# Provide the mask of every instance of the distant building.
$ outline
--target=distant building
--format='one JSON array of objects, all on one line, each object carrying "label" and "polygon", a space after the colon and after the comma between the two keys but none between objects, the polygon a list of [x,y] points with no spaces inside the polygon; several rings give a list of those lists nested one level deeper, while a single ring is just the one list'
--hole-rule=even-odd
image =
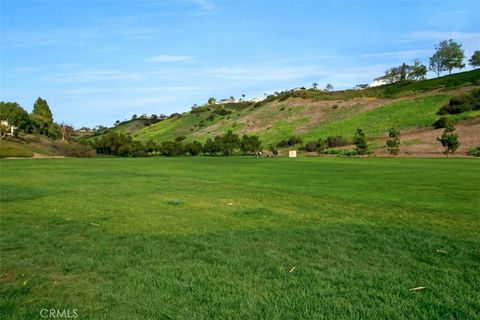
[{"label": "distant building", "polygon": [[375,87],[389,84],[393,83],[390,80],[381,78],[376,78],[372,83],[367,86],[370,87]]},{"label": "distant building", "polygon": [[14,131],[18,128],[13,125],[10,125],[8,121],[6,120],[1,120],[0,123],[1,126],[5,127],[8,132],[6,134],[10,136],[14,136]]},{"label": "distant building", "polygon": [[249,102],[253,102],[253,103],[262,101],[266,98],[262,97],[254,97],[250,99]]},{"label": "distant building", "polygon": [[241,101],[239,99],[231,98],[225,98],[223,99],[219,100],[221,101],[216,102],[216,104],[231,103],[237,103]]}]

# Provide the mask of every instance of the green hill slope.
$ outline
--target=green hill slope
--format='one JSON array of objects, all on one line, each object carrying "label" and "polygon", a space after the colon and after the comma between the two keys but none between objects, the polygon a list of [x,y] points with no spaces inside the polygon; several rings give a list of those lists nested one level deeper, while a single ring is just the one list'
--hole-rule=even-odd
[{"label": "green hill slope", "polygon": [[[392,125],[404,129],[428,127],[440,117],[435,112],[448,101],[451,97],[478,87],[480,83],[480,69],[433,79],[415,82],[407,82],[360,90],[350,90],[331,92],[308,90],[289,91],[270,96],[260,103],[246,103],[204,106],[175,118],[171,118],[143,128],[129,131],[135,139],[144,141],[151,140],[158,142],[175,139],[180,136],[185,136],[187,141],[194,140],[204,141],[208,138],[231,130],[238,134],[258,134],[265,145],[275,143],[292,135],[297,135],[306,139],[315,139],[332,135],[341,135],[349,139],[357,128],[361,128],[371,137],[381,137]],[[466,119],[480,116],[479,110],[454,116],[458,119]]]}]

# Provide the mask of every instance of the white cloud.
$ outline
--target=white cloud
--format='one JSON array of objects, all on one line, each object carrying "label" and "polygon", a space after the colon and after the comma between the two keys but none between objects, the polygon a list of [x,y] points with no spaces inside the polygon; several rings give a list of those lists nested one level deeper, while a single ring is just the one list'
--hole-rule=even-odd
[{"label": "white cloud", "polygon": [[405,39],[404,39],[399,42],[424,41],[432,41],[432,53],[434,49],[434,45],[440,41],[452,39],[462,45],[462,47],[465,51],[465,55],[468,57],[476,50],[478,50],[480,41],[480,32],[460,32],[454,31],[450,32],[436,31],[427,30],[425,31],[419,31],[411,32],[406,35]]},{"label": "white cloud", "polygon": [[68,73],[61,73],[54,76],[48,76],[41,78],[44,80],[53,82],[58,83],[71,83],[84,82],[107,81],[135,81],[144,80],[148,77],[144,74],[136,72],[110,71],[101,70],[86,70],[88,71],[83,71]]},{"label": "white cloud", "polygon": [[49,71],[57,69],[61,69],[75,67],[80,65],[77,63],[59,63],[57,64],[53,64],[41,66],[32,67],[28,66],[17,67],[13,69],[16,72],[23,72],[21,73],[28,72],[33,72],[49,70]]},{"label": "white cloud", "polygon": [[153,86],[149,87],[124,87],[104,88],[86,87],[82,87],[70,89],[61,90],[58,92],[72,95],[89,95],[93,94],[114,93],[160,93],[179,92],[185,91],[187,92],[203,90],[207,90],[209,88],[198,86]]},{"label": "white cloud", "polygon": [[202,8],[206,10],[213,10],[215,7],[215,5],[213,1],[209,0],[190,0],[193,2],[198,5]]},{"label": "white cloud", "polygon": [[435,31],[427,30],[425,31],[416,31],[408,33],[405,40],[415,41],[416,40],[431,40],[438,41],[452,39],[459,42],[466,41],[473,41],[480,44],[480,32],[451,32]]},{"label": "white cloud", "polygon": [[230,80],[264,81],[279,81],[299,79],[307,77],[322,75],[325,73],[322,68],[316,67],[280,67],[282,66],[275,67],[271,66],[241,67],[237,66],[231,67],[225,67],[209,68],[204,71],[205,74],[211,76],[224,78]]},{"label": "white cloud", "polygon": [[369,58],[388,58],[409,59],[413,59],[418,58],[432,54],[432,50],[422,49],[418,49],[420,50],[407,50],[395,51],[385,52],[367,53],[362,55],[362,57]]},{"label": "white cloud", "polygon": [[183,55],[157,55],[159,56],[155,56],[145,59],[145,61],[150,62],[177,62],[188,61],[192,60],[192,57],[191,56]]},{"label": "white cloud", "polygon": [[98,100],[89,103],[95,109],[99,108],[100,109],[115,110],[121,108],[136,110],[139,113],[143,112],[142,107],[148,107],[155,106],[159,107],[167,103],[173,102],[177,100],[177,97],[170,96],[168,97],[150,97],[143,97],[123,98],[117,99],[109,97],[110,98],[102,100]]},{"label": "white cloud", "polygon": [[17,31],[11,31],[3,32],[1,41],[7,46],[23,47],[72,45],[77,46],[84,46],[90,44],[103,44],[98,42],[107,38],[132,38],[145,40],[152,39],[158,30],[142,27],[115,27],[88,27],[84,28],[66,28],[48,29],[40,31],[25,32]]}]

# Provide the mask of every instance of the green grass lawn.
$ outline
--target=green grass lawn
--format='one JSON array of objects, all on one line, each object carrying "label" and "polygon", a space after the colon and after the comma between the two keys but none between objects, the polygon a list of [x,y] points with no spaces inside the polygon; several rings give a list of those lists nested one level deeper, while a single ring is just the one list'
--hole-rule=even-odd
[{"label": "green grass lawn", "polygon": [[[278,158],[274,159],[241,157],[223,158],[200,157],[194,158],[1,160],[0,319],[37,319],[41,309],[78,309],[79,319],[451,319],[475,319],[480,317],[480,194],[479,190],[480,162],[472,159]],[[408,291],[416,287],[426,287],[419,291]]]}]

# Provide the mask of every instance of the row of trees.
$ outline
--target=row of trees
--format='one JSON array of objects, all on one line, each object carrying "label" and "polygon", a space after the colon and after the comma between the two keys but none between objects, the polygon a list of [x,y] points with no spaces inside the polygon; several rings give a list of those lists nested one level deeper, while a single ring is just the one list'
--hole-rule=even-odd
[{"label": "row of trees", "polygon": [[[28,133],[35,133],[47,136],[54,139],[61,138],[67,140],[73,131],[73,127],[65,124],[58,124],[54,122],[52,113],[46,100],[39,97],[34,103],[32,112],[29,115],[17,102],[0,102],[0,119],[6,121],[10,127],[15,127],[15,132],[22,131]],[[2,131],[9,130],[9,128],[2,128]]]},{"label": "row of trees", "polygon": [[[455,134],[455,128],[452,122],[447,122],[444,127],[445,129],[442,135],[437,139],[445,149],[444,153],[448,156],[455,153],[460,145],[459,139],[457,134]],[[332,146],[331,140],[332,136],[326,139],[319,139],[315,141],[308,142],[300,148],[303,150],[309,152],[316,152],[320,154],[324,153],[329,148],[336,146],[343,146],[350,143],[342,137],[333,137],[337,140],[341,140],[341,144]],[[387,139],[385,144],[389,154],[396,157],[400,152],[400,147],[401,143],[400,138],[400,131],[395,128],[390,128],[389,130]],[[355,133],[352,141],[355,146],[355,152],[354,154],[362,156],[366,155],[370,153],[366,135],[362,129],[357,129]],[[301,144],[302,142],[300,138],[291,138],[283,141],[295,141]],[[281,143],[279,146],[290,146]]]},{"label": "row of trees", "polygon": [[408,65],[404,63],[400,66],[391,68],[385,71],[385,75],[376,80],[383,80],[389,83],[394,83],[399,81],[410,80],[424,80],[426,77],[427,67],[421,63],[417,58],[412,65]]},{"label": "row of trees", "polygon": [[[455,132],[455,128],[452,123],[447,123],[444,130],[443,134],[439,137],[437,139],[445,149],[444,152],[447,156],[454,154],[460,145],[460,142],[458,136]],[[394,156],[398,155],[400,150],[400,130],[393,128],[391,128],[386,142],[386,146],[389,153]]]},{"label": "row of trees", "polygon": [[[220,155],[230,156],[239,150],[244,155],[252,155],[262,151],[262,144],[258,136],[252,135],[244,135],[240,138],[237,134],[230,131],[222,135],[218,135],[214,139],[208,138],[203,146],[199,141],[184,142],[185,137],[178,137],[172,141],[164,141],[158,144],[150,140],[145,143],[133,140],[131,136],[118,132],[110,131],[94,140],[91,144],[98,154],[102,154],[126,157],[135,157],[159,154],[166,156],[178,156],[185,155],[196,156],[202,154],[214,156]],[[292,137],[276,145],[270,145],[269,149],[274,155],[278,154],[278,147],[287,147],[301,144],[300,150],[322,154],[329,148],[342,146],[351,143],[342,137],[335,136],[308,142],[304,145],[300,137]],[[443,134],[437,139],[445,149],[444,153],[448,156],[455,153],[460,145],[453,123],[448,122],[445,127]],[[370,153],[366,135],[362,129],[357,129],[352,141],[355,146],[353,154],[363,156]],[[395,128],[390,128],[386,142],[387,151],[393,156],[397,156],[400,151],[400,131]]]},{"label": "row of trees", "polygon": [[[451,75],[452,70],[458,68],[460,69],[466,67],[464,62],[465,56],[464,51],[458,43],[451,39],[439,42],[435,47],[435,52],[432,57],[429,58],[429,64],[428,68],[417,59],[416,59],[412,65],[409,65],[405,63],[399,66],[391,68],[385,71],[385,75],[376,79],[377,80],[383,80],[389,83],[393,83],[406,80],[424,80],[426,77],[427,71],[432,71],[439,77],[442,72],[447,71]],[[469,60],[469,64],[473,67],[476,68],[480,66],[480,51],[476,50]]]},{"label": "row of trees", "polygon": [[238,150],[244,155],[252,155],[262,150],[262,145],[258,136],[252,135],[244,135],[241,137],[231,131],[224,134],[216,136],[214,139],[208,138],[204,145],[197,141],[184,143],[185,137],[178,137],[172,141],[164,141],[158,144],[152,141],[144,143],[138,141],[134,141],[131,136],[118,132],[110,131],[92,141],[92,146],[98,154],[103,154],[119,156],[143,156],[156,153],[167,156],[173,156],[186,155],[195,156],[201,154],[230,156]]}]

